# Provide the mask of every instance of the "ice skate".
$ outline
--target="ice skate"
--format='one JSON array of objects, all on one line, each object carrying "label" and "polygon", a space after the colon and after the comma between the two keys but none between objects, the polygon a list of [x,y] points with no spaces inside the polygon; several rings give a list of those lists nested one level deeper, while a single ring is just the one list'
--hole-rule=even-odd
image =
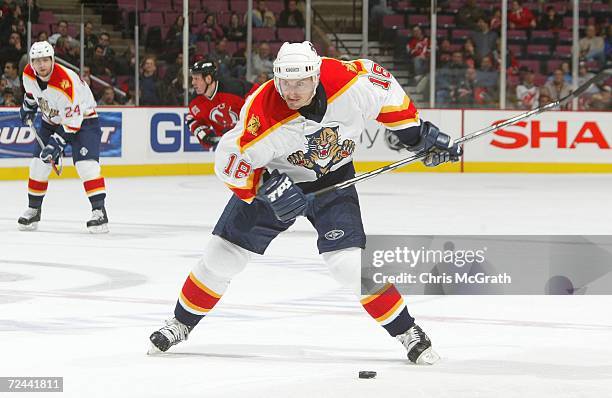
[{"label": "ice skate", "polygon": [[106,211],[104,207],[92,210],[92,214],[91,218],[87,223],[87,228],[91,234],[96,234],[109,233],[108,224],[108,219]]},{"label": "ice skate", "polygon": [[18,220],[18,226],[19,230],[24,231],[33,231],[37,229],[38,223],[41,218],[41,208],[33,208],[29,207],[25,212]]},{"label": "ice skate", "polygon": [[423,330],[416,324],[403,334],[396,336],[396,337],[404,346],[407,350],[408,359],[413,363],[421,365],[431,365],[437,362],[440,358],[438,354],[432,349],[432,345],[430,340]]},{"label": "ice skate", "polygon": [[173,317],[167,320],[165,326],[150,335],[151,346],[147,355],[151,355],[167,351],[171,347],[187,339],[190,332],[194,327],[185,325]]}]

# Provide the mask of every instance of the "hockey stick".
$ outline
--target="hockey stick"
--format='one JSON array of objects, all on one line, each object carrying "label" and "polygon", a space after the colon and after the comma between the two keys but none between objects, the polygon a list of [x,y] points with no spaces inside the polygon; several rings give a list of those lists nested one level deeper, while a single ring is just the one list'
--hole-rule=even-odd
[{"label": "hockey stick", "polygon": [[[608,68],[601,71],[569,94],[562,98],[556,101],[518,115],[506,120],[482,129],[455,140],[454,143],[459,144],[465,143],[519,121],[549,110],[554,108],[584,93],[592,84],[596,84],[612,73],[612,69]],[[430,152],[421,152],[412,156],[360,175],[348,180],[314,192],[313,195],[317,197],[332,191],[346,188],[379,175],[384,174],[415,161],[426,157]]]},{"label": "hockey stick", "polygon": [[[62,172],[63,168],[63,164],[62,157],[61,155],[58,159],[59,159],[59,165],[55,163],[51,158],[50,162],[52,167],[56,175],[60,176]],[[45,146],[36,129],[31,120],[28,120],[27,123],[34,133],[36,141],[37,141],[41,149],[42,150]]]}]

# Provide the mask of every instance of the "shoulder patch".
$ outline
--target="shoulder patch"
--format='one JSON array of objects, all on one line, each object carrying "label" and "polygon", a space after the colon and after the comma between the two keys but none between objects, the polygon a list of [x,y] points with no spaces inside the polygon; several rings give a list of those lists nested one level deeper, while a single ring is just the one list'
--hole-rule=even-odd
[{"label": "shoulder patch", "polygon": [[60,91],[67,96],[72,103],[74,100],[74,84],[71,78],[66,70],[61,66],[56,63],[54,66],[48,85]]},{"label": "shoulder patch", "polygon": [[342,61],[331,58],[323,58],[321,69],[321,83],[322,83],[328,98],[328,103],[330,103],[336,98],[343,93],[356,82],[359,76],[368,73],[361,61],[357,60],[353,61]]},{"label": "shoulder patch", "polygon": [[276,90],[272,79],[258,88],[247,105],[242,135],[238,139],[238,146],[242,152],[284,124],[298,117],[300,112],[289,109],[285,102],[280,96]]}]

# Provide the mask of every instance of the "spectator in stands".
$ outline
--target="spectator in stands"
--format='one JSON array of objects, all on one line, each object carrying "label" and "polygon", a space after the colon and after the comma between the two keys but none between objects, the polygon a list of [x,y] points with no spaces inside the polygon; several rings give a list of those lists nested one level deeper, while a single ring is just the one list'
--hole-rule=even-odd
[{"label": "spectator in stands", "polygon": [[203,40],[211,42],[215,42],[221,39],[224,35],[223,29],[219,25],[214,14],[208,14],[205,19],[204,23],[197,33],[198,40]]},{"label": "spectator in stands", "polygon": [[209,54],[209,58],[214,61],[217,65],[219,75],[224,76],[230,76],[232,67],[232,54],[228,53],[227,46],[228,42],[227,38],[221,38],[217,43],[214,50]]},{"label": "spectator in stands", "polygon": [[477,80],[482,86],[487,88],[491,95],[495,95],[498,91],[497,89],[499,85],[499,71],[496,70],[494,66],[493,60],[491,56],[486,56],[482,58],[480,66],[477,71]]},{"label": "spectator in stands", "polygon": [[534,83],[534,71],[523,66],[520,71],[524,72],[522,81],[516,86],[517,108],[520,109],[536,109],[539,105],[540,90]]},{"label": "spectator in stands", "polygon": [[452,48],[451,43],[449,39],[443,39],[440,43],[437,53],[438,57],[437,63],[437,67],[440,68],[446,67],[450,63],[452,55]]},{"label": "spectator in stands", "polygon": [[54,46],[56,45],[57,41],[60,37],[62,37],[66,40],[67,39],[72,39],[72,38],[68,33],[68,22],[64,20],[62,20],[58,22],[57,27],[57,31],[49,37],[48,42]]},{"label": "spectator in stands", "polygon": [[14,31],[20,34],[22,43],[26,43],[27,41],[27,28],[25,23],[23,19],[18,19],[14,29]]},{"label": "spectator in stands", "polygon": [[273,73],[273,60],[270,52],[270,48],[268,44],[264,42],[265,43],[261,43],[252,57],[252,74],[249,79],[249,81],[253,82],[259,74],[263,72],[269,74]]},{"label": "spectator in stands", "polygon": [[476,62],[479,62],[482,57],[492,54],[496,48],[497,44],[497,33],[491,31],[488,22],[483,18],[479,18],[477,22],[478,30],[471,32],[470,37],[473,40],[476,52]]},{"label": "spectator in stands", "polygon": [[478,20],[484,17],[484,13],[483,9],[476,4],[476,0],[467,0],[466,4],[458,11],[455,21],[457,26],[463,28],[474,30],[476,29]]},{"label": "spectator in stands", "polygon": [[3,64],[8,61],[12,61],[18,64],[23,54],[27,54],[27,50],[21,40],[21,37],[18,33],[14,32],[9,35],[8,45],[4,45],[0,50],[0,64]]},{"label": "spectator in stands", "polygon": [[151,106],[162,105],[164,97],[164,86],[162,81],[159,77],[157,71],[156,59],[152,56],[148,56],[143,60],[140,77],[140,88],[141,90],[140,105]]},{"label": "spectator in stands", "polygon": [[41,31],[38,35],[35,41],[48,41],[48,33],[44,31]]},{"label": "spectator in stands", "polygon": [[548,98],[553,101],[556,101],[563,97],[567,95],[571,92],[571,86],[565,81],[564,76],[564,71],[560,68],[556,68],[553,74],[553,80],[545,84],[541,91],[541,96],[549,97]]},{"label": "spectator in stands", "polygon": [[13,92],[21,92],[21,80],[19,76],[18,67],[16,62],[11,61],[7,61],[4,66],[3,73],[1,77],[5,82],[5,87],[13,90]]},{"label": "spectator in stands", "polygon": [[117,75],[132,75],[135,71],[135,64],[136,66],[135,55],[136,55],[135,46],[132,40],[128,45],[126,49],[121,56],[117,58],[116,67],[116,71]]},{"label": "spectator in stands", "polygon": [[100,98],[97,102],[98,105],[109,106],[116,106],[120,104],[115,100],[115,96],[114,89],[111,87],[106,86],[103,90],[103,92]]},{"label": "spectator in stands", "polygon": [[39,6],[37,4],[37,0],[28,0],[24,3],[23,10],[23,19],[26,21],[30,20],[32,24],[38,23],[40,10]]},{"label": "spectator in stands", "polygon": [[494,11],[493,16],[492,16],[489,24],[491,30],[497,32],[499,35],[499,33],[501,29],[502,17],[501,10],[497,7]]},{"label": "spectator in stands", "polygon": [[3,98],[4,106],[11,107],[17,106],[18,104],[15,94],[13,90],[9,88],[5,88],[3,92]]},{"label": "spectator in stands", "polygon": [[595,60],[602,66],[605,62],[605,56],[604,52],[605,46],[604,39],[601,37],[596,35],[596,27],[591,24],[586,27],[586,36],[579,40],[580,56],[583,57],[586,61]]},{"label": "spectator in stands", "polygon": [[240,22],[240,18],[238,17],[237,13],[233,12],[230,17],[229,24],[230,25],[226,28],[226,32],[225,36],[231,41],[246,41],[246,26]]},{"label": "spectator in stands", "polygon": [[546,7],[546,12],[541,15],[538,23],[537,28],[542,30],[555,31],[561,30],[563,26],[563,21],[561,15],[557,14],[555,7],[551,5]]},{"label": "spectator in stands", "polygon": [[91,73],[96,76],[102,78],[110,78],[113,76],[112,67],[104,55],[104,47],[98,43],[95,48],[92,58],[87,62],[91,69]]},{"label": "spectator in stands", "polygon": [[459,83],[452,91],[452,99],[454,103],[463,106],[473,106],[475,102],[475,92],[477,85],[476,76],[477,78],[476,70],[472,67],[468,67],[465,71],[464,77]]},{"label": "spectator in stands", "polygon": [[182,44],[184,23],[184,19],[183,15],[178,15],[172,25],[169,29],[165,39],[165,50],[163,56],[164,59],[168,62],[176,58],[176,55],[182,51]]},{"label": "spectator in stands", "polygon": [[468,38],[465,42],[463,46],[463,58],[465,63],[467,67],[471,67],[475,68],[476,66],[476,57],[477,59],[475,47],[473,40]]},{"label": "spectator in stands", "polygon": [[587,104],[588,109],[597,110],[608,110],[606,111],[612,110],[612,88],[606,84],[602,89],[600,93],[593,95],[590,99]]},{"label": "spectator in stands", "polygon": [[[269,10],[267,8],[265,0],[258,0],[253,10],[252,17],[253,27],[276,27],[276,18],[273,13]],[[245,22],[247,17],[245,13]]]},{"label": "spectator in stands", "polygon": [[[98,38],[93,32],[93,24],[90,22],[86,22],[84,25],[84,47],[86,56],[91,56],[95,48],[98,43]],[[77,35],[77,39],[80,40],[80,35]]]},{"label": "spectator in stands", "polygon": [[532,12],[527,8],[522,6],[522,2],[518,0],[514,0],[512,3],[510,13],[508,14],[509,28],[512,29],[531,29],[536,27],[536,20]]},{"label": "spectator in stands", "polygon": [[65,60],[75,66],[80,64],[80,43],[75,40],[68,40],[64,42],[64,52],[63,56]]},{"label": "spectator in stands", "polygon": [[378,33],[378,37],[382,39],[382,29],[380,29],[383,25],[383,16],[395,14],[393,10],[387,6],[386,1],[378,0],[374,0],[369,3],[371,7],[369,13],[369,27],[373,33]]},{"label": "spectator in stands", "polygon": [[184,73],[182,72],[183,62],[183,53],[179,52],[176,56],[172,63],[168,67],[164,77],[164,81],[166,85],[170,85],[173,79],[175,79],[178,75]]},{"label": "spectator in stands", "polygon": [[111,48],[110,43],[110,35],[106,32],[102,32],[99,37],[98,45],[100,45],[103,49],[103,55],[110,66],[114,67],[116,60],[116,55],[114,49]]},{"label": "spectator in stands", "polygon": [[17,22],[21,17],[21,9],[16,3],[10,2],[12,3],[5,3],[5,5],[0,13],[0,44],[4,44],[5,41],[14,30],[14,26],[18,23]]},{"label": "spectator in stands", "polygon": [[451,56],[451,59],[447,66],[438,70],[437,79],[436,103],[442,106],[450,104],[452,95],[459,83],[464,79],[465,75],[466,66],[463,59],[463,53],[460,51],[454,51]]},{"label": "spectator in stands", "polygon": [[[578,81],[578,86],[580,86],[590,79],[596,75],[588,71],[587,66],[585,62],[580,62],[579,66]],[[596,94],[600,92],[600,88],[596,85],[592,84],[585,92],[586,95],[591,95]]]},{"label": "spectator in stands", "polygon": [[[286,8],[280,13],[278,24],[279,27],[297,27],[302,28],[305,26],[303,14],[297,9],[297,0],[289,0],[286,4]],[[371,18],[375,18],[375,15],[371,15]]]},{"label": "spectator in stands", "polygon": [[420,27],[415,25],[412,30],[412,36],[407,46],[407,51],[411,61],[416,79],[419,80],[420,77],[425,74],[428,68],[428,64],[430,48],[429,38],[424,36]]}]

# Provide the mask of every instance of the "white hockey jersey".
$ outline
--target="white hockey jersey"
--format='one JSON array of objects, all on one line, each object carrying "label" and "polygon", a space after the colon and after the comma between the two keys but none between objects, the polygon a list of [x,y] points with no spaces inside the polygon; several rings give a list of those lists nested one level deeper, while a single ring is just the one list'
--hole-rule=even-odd
[{"label": "white hockey jersey", "polygon": [[88,85],[82,81],[76,73],[56,63],[45,89],[41,89],[37,81],[35,72],[29,63],[23,71],[23,84],[26,94],[24,99],[29,105],[33,105],[32,101],[36,102],[42,113],[44,121],[53,125],[62,125],[66,133],[74,133],[79,132],[82,121],[86,118],[97,117],[95,99]]},{"label": "white hockey jersey", "polygon": [[321,66],[320,80],[327,97],[327,109],[320,123],[306,118],[297,111],[289,109],[276,90],[272,80],[265,83],[247,99],[241,111],[240,119],[234,128],[224,135],[216,148],[215,161],[215,173],[239,198],[249,202],[253,200],[261,183],[261,178],[265,169],[287,173],[295,182],[314,181],[352,161],[353,152],[367,121],[376,120],[393,131],[421,124],[417,109],[393,76],[379,65],[369,60],[362,59],[349,62],[345,62],[324,57]]}]

